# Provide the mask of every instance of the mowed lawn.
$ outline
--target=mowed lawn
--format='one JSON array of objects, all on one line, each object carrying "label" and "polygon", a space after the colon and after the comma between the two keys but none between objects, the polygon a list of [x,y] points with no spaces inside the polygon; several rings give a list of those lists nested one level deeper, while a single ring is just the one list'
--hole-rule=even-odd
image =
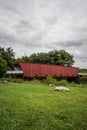
[{"label": "mowed lawn", "polygon": [[36,85],[32,84],[28,84],[8,83],[1,83],[0,81],[0,130],[87,130],[87,85],[83,87],[81,86],[82,87],[69,86],[71,85],[67,86],[71,90],[68,92],[60,92],[54,91],[54,87],[51,87],[40,84],[36,84]]}]

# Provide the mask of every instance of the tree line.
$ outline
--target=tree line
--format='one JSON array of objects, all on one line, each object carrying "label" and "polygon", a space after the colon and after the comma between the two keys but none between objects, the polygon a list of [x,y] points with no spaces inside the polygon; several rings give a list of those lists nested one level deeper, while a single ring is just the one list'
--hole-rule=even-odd
[{"label": "tree line", "polygon": [[51,51],[47,53],[41,53],[43,52],[39,53],[34,53],[30,56],[22,56],[22,57],[17,59],[17,61],[28,62],[36,63],[51,64],[59,65],[66,66],[72,66],[74,64],[73,55],[71,55],[67,52],[64,50],[56,51],[58,50],[54,50],[52,51]]},{"label": "tree line", "polygon": [[61,50],[57,51],[59,50],[54,50],[47,53],[41,53],[43,52],[39,53],[34,53],[29,56],[25,55],[20,57],[21,58],[15,58],[15,54],[14,50],[10,47],[9,47],[5,49],[5,48],[0,46],[0,77],[1,77],[5,74],[7,70],[11,70],[13,69],[12,62],[18,61],[19,62],[28,62],[35,63],[50,64],[58,65],[67,66],[71,66],[73,65],[75,61],[73,59],[73,55],[69,54],[68,52],[64,50]]}]

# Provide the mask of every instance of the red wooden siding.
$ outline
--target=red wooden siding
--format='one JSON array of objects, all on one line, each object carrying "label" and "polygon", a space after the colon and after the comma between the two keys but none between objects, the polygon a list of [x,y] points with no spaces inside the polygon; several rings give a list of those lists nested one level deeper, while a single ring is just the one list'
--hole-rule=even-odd
[{"label": "red wooden siding", "polygon": [[77,77],[78,75],[78,68],[74,67],[68,67],[64,66],[52,65],[43,64],[31,63],[17,62],[16,61],[13,65],[15,66],[16,65],[20,67],[23,71],[23,77],[29,78],[30,77],[43,77],[48,76],[63,77]]}]

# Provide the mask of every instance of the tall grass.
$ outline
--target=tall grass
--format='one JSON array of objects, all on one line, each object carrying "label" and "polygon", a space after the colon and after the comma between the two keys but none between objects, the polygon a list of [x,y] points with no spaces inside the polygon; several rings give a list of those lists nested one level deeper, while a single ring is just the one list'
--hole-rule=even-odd
[{"label": "tall grass", "polygon": [[50,87],[45,85],[39,84],[34,84],[36,85],[30,84],[25,84],[11,83],[7,82],[9,83],[0,83],[0,130],[86,130],[87,128],[87,84],[84,88],[80,87],[75,87],[67,86],[71,90],[68,92],[58,92],[54,91],[54,87]]},{"label": "tall grass", "polygon": [[43,80],[41,81],[45,84],[51,85],[50,84],[53,86],[64,85],[64,86],[68,85],[68,84],[67,80],[63,79],[61,79],[59,80],[50,76],[47,77]]}]

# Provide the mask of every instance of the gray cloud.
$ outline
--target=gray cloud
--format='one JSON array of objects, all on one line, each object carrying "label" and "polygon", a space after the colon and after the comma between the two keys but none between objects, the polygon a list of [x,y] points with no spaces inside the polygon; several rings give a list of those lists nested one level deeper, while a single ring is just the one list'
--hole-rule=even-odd
[{"label": "gray cloud", "polygon": [[87,9],[87,1],[85,0],[74,0],[76,1],[70,0],[41,0],[14,0],[0,0],[0,45],[7,47],[9,46],[13,47],[17,57],[23,55],[24,53],[28,54],[28,55],[39,51],[40,52],[47,52],[54,49],[59,49],[57,50],[63,49],[73,54],[76,61],[75,65],[78,66],[87,68],[87,50],[86,52],[87,44],[87,13],[86,15]]},{"label": "gray cloud", "polygon": [[24,20],[20,20],[18,24],[14,26],[14,27],[18,33],[20,32],[21,33],[28,32],[36,29],[29,23],[29,21]]},{"label": "gray cloud", "polygon": [[10,0],[0,0],[0,8],[4,9],[6,12],[16,13],[17,14],[21,14],[21,13],[18,9],[17,7],[16,9],[18,2],[15,0],[16,1]]},{"label": "gray cloud", "polygon": [[2,32],[0,32],[0,43],[3,44],[1,43],[6,44],[11,44],[12,42],[12,44],[16,42],[16,41],[15,37],[10,34],[10,35],[5,33],[4,31]]},{"label": "gray cloud", "polygon": [[81,42],[83,41],[75,41],[71,40],[73,41],[67,41],[61,42],[61,41],[57,43],[57,42],[53,44],[57,45],[60,44],[62,46],[66,48],[69,47],[78,47],[78,44],[80,48],[81,47],[83,43]]}]

